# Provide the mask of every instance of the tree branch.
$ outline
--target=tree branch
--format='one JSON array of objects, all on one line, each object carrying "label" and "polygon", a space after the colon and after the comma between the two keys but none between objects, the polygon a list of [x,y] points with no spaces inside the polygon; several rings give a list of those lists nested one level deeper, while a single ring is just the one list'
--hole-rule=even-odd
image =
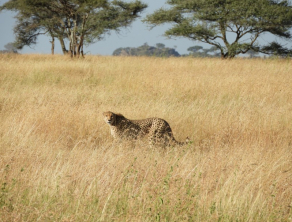
[{"label": "tree branch", "polygon": [[39,33],[31,35],[27,40],[29,41],[30,40],[35,37],[39,35],[43,35],[48,33],[49,31],[48,29],[46,32],[42,33],[39,32]]}]

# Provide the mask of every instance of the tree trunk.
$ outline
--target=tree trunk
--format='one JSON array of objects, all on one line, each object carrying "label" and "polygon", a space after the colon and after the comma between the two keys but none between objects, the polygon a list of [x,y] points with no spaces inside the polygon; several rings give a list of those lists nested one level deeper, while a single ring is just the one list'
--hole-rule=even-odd
[{"label": "tree trunk", "polygon": [[83,58],[84,58],[84,56],[83,45],[82,43],[81,54]]},{"label": "tree trunk", "polygon": [[68,50],[66,48],[63,37],[59,36],[58,38],[61,45],[62,51],[64,55],[68,54]]},{"label": "tree trunk", "polygon": [[82,35],[80,38],[79,44],[77,46],[77,54],[78,58],[80,55],[81,53],[81,55],[84,59],[83,50],[83,46],[84,38]]},{"label": "tree trunk", "polygon": [[71,31],[70,42],[70,55],[72,59],[74,56],[74,35],[73,37],[74,34],[73,33],[75,32]]},{"label": "tree trunk", "polygon": [[88,14],[87,14],[83,16],[82,29],[80,37],[79,42],[77,49],[78,53],[78,58],[80,55],[81,52],[81,56],[84,58],[83,50],[84,38],[84,30],[85,26],[88,16]]},{"label": "tree trunk", "polygon": [[73,29],[72,31],[71,29],[71,40],[70,38],[71,44],[71,57],[75,57],[77,53],[76,51],[77,47],[77,38],[76,34],[77,28],[77,22],[76,17],[73,21],[74,26]]},{"label": "tree trunk", "polygon": [[55,38],[52,32],[53,31],[49,29],[48,32],[49,32],[52,39],[50,42],[51,44],[51,54],[54,55],[55,42]]},{"label": "tree trunk", "polygon": [[51,54],[54,55],[55,41],[54,37],[52,35],[52,38],[51,45],[52,43],[51,48]]},{"label": "tree trunk", "polygon": [[228,53],[223,54],[225,53],[221,53],[221,59],[231,59],[235,57],[236,55],[233,53],[232,53],[226,52]]}]

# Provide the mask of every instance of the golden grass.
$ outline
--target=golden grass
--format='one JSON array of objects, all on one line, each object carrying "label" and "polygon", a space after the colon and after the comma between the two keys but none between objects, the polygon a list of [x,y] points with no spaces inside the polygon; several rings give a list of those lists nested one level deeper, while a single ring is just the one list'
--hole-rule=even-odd
[{"label": "golden grass", "polygon": [[[288,221],[292,219],[292,60],[253,60],[237,59],[224,61],[219,59],[106,57],[88,56],[84,59],[72,59],[62,56],[26,55],[0,55],[0,221]],[[132,120],[155,116],[168,120],[177,140],[183,141],[187,135],[193,140],[192,144],[183,148],[175,147],[163,150],[151,148],[144,144],[114,144],[108,126],[104,123],[101,113],[108,110],[121,113]]]}]

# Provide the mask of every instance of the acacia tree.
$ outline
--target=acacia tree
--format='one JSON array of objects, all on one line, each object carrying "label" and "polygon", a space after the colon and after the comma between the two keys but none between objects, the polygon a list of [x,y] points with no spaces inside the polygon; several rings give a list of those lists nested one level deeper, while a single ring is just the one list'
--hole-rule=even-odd
[{"label": "acacia tree", "polygon": [[4,47],[8,52],[17,53],[18,53],[16,48],[14,44],[12,43],[6,43],[8,44],[4,45]]},{"label": "acacia tree", "polygon": [[[83,43],[90,44],[103,38],[113,30],[119,32],[121,28],[129,26],[147,6],[147,5],[139,1],[128,3],[117,0],[112,1],[104,0],[59,0],[51,3],[50,8],[54,13],[62,15],[61,25],[64,29],[70,42],[69,49],[70,47],[71,56],[79,55],[83,55]],[[48,3],[52,1],[47,0]]]},{"label": "acacia tree", "polygon": [[54,38],[58,37],[64,53],[66,50],[64,43],[65,37],[70,41],[69,48],[71,56],[76,56],[83,55],[83,44],[90,44],[103,38],[113,30],[119,32],[121,28],[129,26],[148,5],[138,1],[128,3],[118,0],[111,1],[107,0],[41,0],[37,1],[33,0],[10,0],[0,8],[3,9],[14,10],[18,12],[17,18],[19,23],[14,30],[20,47],[27,45],[35,44],[38,36],[41,34],[50,34],[52,38],[52,50],[54,47]]},{"label": "acacia tree", "polygon": [[36,44],[38,36],[43,35],[48,35],[52,38],[51,42],[52,46],[51,48],[52,54],[54,54],[55,38],[59,39],[62,49],[63,53],[65,54],[68,52],[65,46],[64,40],[65,36],[65,29],[60,25],[61,16],[57,14],[52,13],[49,7],[51,3],[43,1],[21,0],[10,0],[0,7],[0,10],[11,10],[17,12],[16,19],[16,26],[14,27],[14,31],[16,38],[14,43],[18,49],[22,49],[25,46],[31,46]]},{"label": "acacia tree", "polygon": [[194,53],[198,52],[198,51],[203,49],[203,47],[201,46],[194,46],[190,47],[186,50]]},{"label": "acacia tree", "polygon": [[289,30],[292,26],[292,9],[287,0],[277,1],[279,0],[211,0],[168,0],[167,4],[171,6],[167,9],[162,8],[147,16],[144,21],[151,25],[152,28],[158,25],[169,23],[173,26],[165,32],[165,36],[170,37],[183,37],[209,44],[217,48],[220,52],[222,58],[232,58],[241,53],[245,53],[251,50],[268,54],[276,53],[282,55],[287,55],[292,52],[282,45],[273,41],[267,45],[259,45],[258,38],[264,34],[269,33],[283,39],[287,39],[291,38],[291,34]]}]

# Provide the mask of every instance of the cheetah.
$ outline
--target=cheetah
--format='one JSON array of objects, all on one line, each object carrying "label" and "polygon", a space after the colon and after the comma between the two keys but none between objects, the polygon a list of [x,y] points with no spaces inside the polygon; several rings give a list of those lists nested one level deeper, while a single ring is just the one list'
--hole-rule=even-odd
[{"label": "cheetah", "polygon": [[112,112],[108,111],[103,113],[104,118],[105,122],[109,124],[111,131],[111,135],[116,139],[120,138],[118,139],[135,140],[140,139],[148,135],[149,144],[151,146],[155,144],[159,144],[165,146],[183,145],[188,144],[189,140],[187,137],[186,142],[180,142],[176,141],[174,137],[171,129],[169,124],[164,120],[156,117],[139,120],[130,120],[125,117],[121,114],[116,114]]}]

